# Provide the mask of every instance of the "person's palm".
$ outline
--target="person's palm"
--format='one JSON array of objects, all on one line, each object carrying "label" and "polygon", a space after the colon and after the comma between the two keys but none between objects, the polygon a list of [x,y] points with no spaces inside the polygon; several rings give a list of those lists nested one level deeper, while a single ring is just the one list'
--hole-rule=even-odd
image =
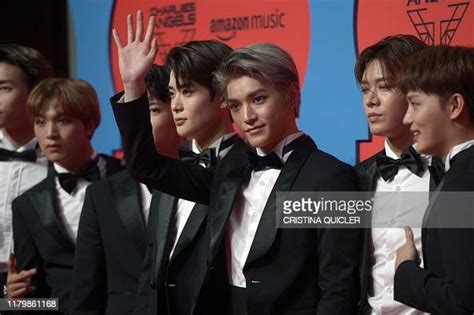
[{"label": "person's palm", "polygon": [[149,21],[146,33],[142,41],[143,29],[143,15],[141,11],[138,11],[137,16],[137,23],[136,32],[134,31],[132,23],[132,16],[128,14],[127,21],[127,33],[128,41],[126,46],[123,46],[117,31],[113,29],[113,36],[118,50],[119,64],[119,68],[122,80],[124,84],[131,82],[142,81],[153,63],[155,59],[158,50],[157,47],[156,39],[152,39],[154,24],[154,17],[152,16]]}]

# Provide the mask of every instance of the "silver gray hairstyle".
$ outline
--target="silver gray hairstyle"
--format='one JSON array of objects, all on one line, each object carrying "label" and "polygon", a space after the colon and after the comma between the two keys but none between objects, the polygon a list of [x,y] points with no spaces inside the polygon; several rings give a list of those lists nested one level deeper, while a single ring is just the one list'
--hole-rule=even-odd
[{"label": "silver gray hairstyle", "polygon": [[269,84],[281,93],[287,105],[294,109],[295,118],[299,116],[301,98],[298,71],[293,59],[289,53],[275,44],[267,43],[260,43],[238,49],[231,53],[221,65],[215,73],[214,82],[218,91],[227,99],[227,86],[231,80],[244,76],[248,76],[261,82]]}]

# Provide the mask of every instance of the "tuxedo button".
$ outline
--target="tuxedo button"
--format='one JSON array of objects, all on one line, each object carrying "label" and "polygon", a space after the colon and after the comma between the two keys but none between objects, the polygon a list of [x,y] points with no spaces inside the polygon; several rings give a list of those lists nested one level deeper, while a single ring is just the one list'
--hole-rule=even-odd
[{"label": "tuxedo button", "polygon": [[149,248],[153,247],[153,241],[151,241],[148,243],[148,247],[151,247]]},{"label": "tuxedo button", "polygon": [[149,283],[151,289],[155,289],[156,287],[156,282],[154,280],[150,280]]}]

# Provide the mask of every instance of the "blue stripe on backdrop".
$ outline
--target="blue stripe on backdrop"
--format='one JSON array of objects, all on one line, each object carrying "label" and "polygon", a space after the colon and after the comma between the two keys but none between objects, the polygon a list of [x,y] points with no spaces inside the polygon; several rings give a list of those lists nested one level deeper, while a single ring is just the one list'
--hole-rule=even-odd
[{"label": "blue stripe on backdrop", "polygon": [[109,52],[109,43],[111,14],[113,7],[113,0],[68,0],[70,20],[75,38],[70,39],[74,41],[75,67],[74,72],[74,77],[85,80],[92,84],[96,90],[99,98],[102,120],[101,124],[94,136],[93,142],[94,146],[97,151],[109,154],[115,149],[119,149],[121,145],[120,138],[112,112],[109,99],[114,93],[113,83],[111,74]]},{"label": "blue stripe on backdrop", "polygon": [[315,141],[320,148],[351,164],[356,161],[356,140],[367,138],[367,126],[361,104],[361,96],[355,81],[353,71],[356,55],[354,44],[354,0],[311,0],[311,41],[309,59],[302,96],[301,116],[299,125],[302,130],[314,137]]}]

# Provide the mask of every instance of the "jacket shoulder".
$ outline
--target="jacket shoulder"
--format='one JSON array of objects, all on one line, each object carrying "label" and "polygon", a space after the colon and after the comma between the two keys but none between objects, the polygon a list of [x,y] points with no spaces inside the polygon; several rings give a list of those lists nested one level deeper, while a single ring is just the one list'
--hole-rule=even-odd
[{"label": "jacket shoulder", "polygon": [[354,166],[356,173],[359,173],[364,172],[373,165],[374,165],[377,157],[384,154],[384,150],[383,150],[381,151],[380,151],[363,161],[358,163]]},{"label": "jacket shoulder", "polygon": [[98,155],[106,161],[106,176],[109,176],[117,173],[121,171],[125,168],[121,160],[111,156],[103,154]]}]

